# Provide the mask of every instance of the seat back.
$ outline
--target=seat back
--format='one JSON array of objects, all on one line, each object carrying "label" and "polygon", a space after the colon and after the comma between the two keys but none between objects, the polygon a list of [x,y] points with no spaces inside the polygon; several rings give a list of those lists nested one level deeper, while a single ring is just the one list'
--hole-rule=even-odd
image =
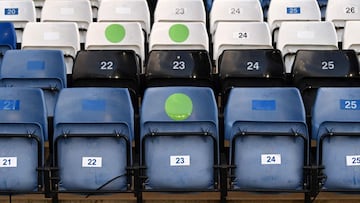
[{"label": "seat back", "polygon": [[78,0],[74,1],[70,0],[62,0],[60,1],[45,1],[42,8],[41,19],[42,22],[73,22],[77,24],[79,30],[80,36],[80,42],[85,44],[86,36],[86,32],[90,23],[93,21],[91,4],[89,0]]},{"label": "seat back", "polygon": [[4,55],[6,51],[12,49],[16,49],[16,43],[17,41],[16,34],[14,26],[12,22],[0,22],[0,65],[1,67],[2,60]]},{"label": "seat back", "polygon": [[[342,48],[345,49],[352,49],[359,55],[360,51],[360,41],[356,34],[356,33],[360,26],[360,22],[358,21],[347,21],[345,25],[343,36],[342,44]],[[360,59],[360,58],[358,55],[359,61]]]},{"label": "seat back", "polygon": [[15,0],[17,1],[9,0],[4,0],[3,2],[2,0],[0,7],[0,11],[2,11],[0,14],[0,21],[5,21],[12,22],[16,31],[17,39],[17,43],[21,43],[23,30],[24,29],[27,22],[35,22],[36,20],[36,15],[35,6],[33,1],[23,0]]},{"label": "seat back", "polygon": [[328,22],[283,22],[280,28],[279,32],[279,36],[277,44],[277,48],[282,52],[286,68],[286,73],[291,73],[291,69],[293,64],[296,53],[299,50],[334,50],[338,49],[337,37],[335,29],[332,23]]},{"label": "seat back", "polygon": [[36,23],[28,22],[24,30],[22,44],[22,49],[54,49],[61,50],[65,57],[65,61],[67,70],[67,74],[71,74],[75,56],[80,49],[80,44],[79,33],[78,28],[76,23],[70,22],[34,22]]},{"label": "seat back", "polygon": [[218,23],[221,22],[263,22],[263,13],[261,5],[259,0],[248,0],[244,1],[228,0],[221,0],[219,1],[214,1],[210,14],[210,32],[213,36],[216,31]]},{"label": "seat back", "polygon": [[33,87],[42,89],[44,93],[48,116],[52,117],[54,112],[55,104],[60,90],[67,87],[66,72],[66,66],[64,61],[64,57],[61,51],[57,50],[11,50],[6,52],[0,72],[0,78],[3,86],[8,87]]},{"label": "seat back", "polygon": [[344,0],[340,1],[332,0],[328,0],[326,9],[326,13],[325,20],[333,23],[336,29],[338,36],[338,42],[342,42],[343,39],[344,29],[347,21],[356,21],[360,20],[360,14],[359,10],[360,6],[360,2],[355,0]]},{"label": "seat back", "polygon": [[54,121],[54,142],[51,144],[54,149],[54,165],[58,170],[59,175],[58,188],[58,192],[67,191],[73,191],[86,194],[105,191],[124,191],[131,187],[131,178],[126,168],[132,165],[131,154],[131,144],[133,139],[134,123],[133,110],[130,97],[127,89],[117,88],[68,88],[61,91],[55,110]]},{"label": "seat back", "polygon": [[155,87],[146,89],[143,99],[140,120],[140,127],[141,165],[145,167],[143,174],[146,178],[143,182],[145,189],[149,190],[178,191],[214,190],[217,182],[217,174],[213,166],[218,163],[218,158],[219,154],[218,147],[218,126],[216,101],[212,90],[204,87]]},{"label": "seat back", "polygon": [[296,0],[271,0],[268,11],[268,16],[267,21],[269,24],[270,30],[272,34],[274,43],[278,42],[278,31],[281,27],[283,22],[296,21],[320,21],[321,19],[320,9],[316,0],[304,0],[300,1]]},{"label": "seat back", "polygon": [[358,111],[359,107],[360,89],[355,87],[331,88],[320,88],[317,94],[313,110],[312,127],[312,133],[313,139],[317,140],[317,148],[318,164],[324,167],[323,174],[327,177],[321,182],[323,190],[348,192],[350,191],[359,190],[358,182],[360,178],[359,174],[357,173],[359,165],[358,161],[360,153],[358,146],[360,141],[359,136],[360,129],[359,127],[360,115]]},{"label": "seat back", "polygon": [[235,88],[231,90],[225,110],[224,114],[225,126],[225,140],[230,141],[230,163],[235,167],[230,171],[233,176],[232,183],[233,189],[279,191],[279,190],[296,191],[300,191],[304,189],[305,179],[303,168],[308,164],[308,136],[306,122],[305,112],[300,93],[296,88]]},{"label": "seat back", "polygon": [[98,15],[97,22],[139,22],[147,37],[150,33],[150,13],[147,1],[145,0],[124,0],[120,1],[116,0],[102,0],[98,11]]},{"label": "seat back", "polygon": [[206,13],[204,4],[202,0],[157,0],[156,7],[154,13],[154,22],[199,22],[206,23]]},{"label": "seat back", "polygon": [[0,158],[1,162],[0,167],[0,186],[1,194],[26,193],[40,192],[43,188],[43,176],[39,169],[44,166],[44,142],[47,138],[47,130],[46,109],[43,94],[40,89],[32,88],[0,88]]}]

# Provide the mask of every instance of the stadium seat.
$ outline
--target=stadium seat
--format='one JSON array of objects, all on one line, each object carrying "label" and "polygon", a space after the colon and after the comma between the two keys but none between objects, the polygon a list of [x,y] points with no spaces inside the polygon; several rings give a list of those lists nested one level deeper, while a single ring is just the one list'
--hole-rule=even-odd
[{"label": "stadium seat", "polygon": [[218,72],[218,59],[221,54],[226,50],[252,49],[272,49],[272,41],[270,31],[267,23],[261,22],[246,22],[248,23],[240,22],[222,22],[217,25],[218,29],[215,33],[213,37],[213,59],[215,62],[216,68],[216,72]]},{"label": "stadium seat", "polygon": [[231,90],[224,114],[225,126],[225,140],[230,141],[230,163],[232,167],[230,170],[231,178],[231,190],[288,192],[297,192],[305,190],[306,178],[304,174],[304,166],[308,166],[308,148],[309,144],[305,114],[305,112],[300,93],[296,88],[235,88]]},{"label": "stadium seat", "polygon": [[291,73],[292,64],[293,64],[296,53],[299,50],[337,50],[338,48],[337,37],[335,29],[332,23],[328,22],[283,22],[279,30],[279,36],[277,44],[277,48],[282,52],[285,63],[286,69],[286,73]]},{"label": "stadium seat", "polygon": [[98,11],[98,15],[97,22],[136,22],[140,23],[143,30],[147,37],[150,33],[150,14],[148,5],[146,0],[102,0]]},{"label": "stadium seat", "polygon": [[31,87],[43,89],[45,101],[47,108],[47,113],[48,117],[53,117],[55,105],[60,90],[67,87],[66,70],[63,53],[59,50],[11,50],[6,53],[0,71],[0,77],[2,85],[6,87]]},{"label": "stadium seat", "polygon": [[149,55],[148,62],[145,68],[145,86],[162,86],[167,85],[194,86],[212,86],[212,68],[209,53],[209,41],[205,26],[203,23],[170,23],[158,22],[153,25],[152,31],[149,40],[149,47],[150,51]]},{"label": "stadium seat", "polygon": [[342,45],[342,49],[351,49],[355,51],[357,54],[360,62],[360,41],[358,37],[357,38],[357,33],[360,27],[360,21],[347,21],[345,26],[344,31]]},{"label": "stadium seat", "polygon": [[318,89],[322,87],[343,87],[360,86],[359,73],[360,70],[356,54],[353,50],[299,50],[296,55],[292,70],[292,84],[299,89],[302,95],[307,115],[307,120],[311,122],[311,114],[314,103],[314,100]]},{"label": "stadium seat", "polygon": [[220,22],[263,22],[263,13],[261,5],[259,0],[248,0],[244,1],[232,0],[219,0],[214,1],[210,15],[210,32],[213,36],[217,28],[217,24]]},{"label": "stadium seat", "polygon": [[283,22],[294,21],[320,21],[321,19],[320,9],[316,0],[271,0],[269,7],[268,14],[267,22],[269,23],[270,30],[272,34],[274,44],[276,44],[278,40],[278,32],[281,27]]},{"label": "stadium seat", "polygon": [[32,88],[6,88],[2,87],[0,90],[0,159],[0,195],[9,195],[23,193],[39,193],[43,191],[43,174],[41,170],[44,166],[44,141],[47,136],[47,130],[46,109],[43,94],[40,89]]},{"label": "stadium seat", "polygon": [[326,21],[332,22],[334,25],[336,29],[338,36],[338,41],[342,43],[344,28],[346,24],[346,21],[353,21],[360,20],[360,12],[359,10],[360,6],[360,2],[356,0],[343,0],[339,1],[335,0],[328,0],[327,4],[326,15]]},{"label": "stadium seat", "polygon": [[0,65],[1,67],[2,60],[4,55],[7,50],[16,49],[16,45],[17,41],[15,29],[13,23],[9,22],[0,22]]},{"label": "stadium seat", "polygon": [[93,50],[87,51],[79,51],[76,57],[72,75],[72,87],[121,87],[128,88],[133,102],[134,110],[138,104],[137,97],[140,96],[140,79],[139,77],[141,68],[135,52],[130,50]]},{"label": "stadium seat", "polygon": [[87,39],[85,45],[85,50],[131,50],[135,52],[142,67],[145,62],[145,41],[141,26],[139,23],[127,22],[122,23],[100,22],[95,22],[90,24],[87,34]]},{"label": "stadium seat", "polygon": [[122,192],[130,190],[132,184],[130,175],[126,168],[132,166],[131,144],[133,139],[134,123],[133,110],[129,94],[126,89],[118,88],[66,88],[61,91],[55,110],[54,121],[54,142],[52,143],[54,150],[54,167],[58,172],[58,181],[55,182],[55,191],[60,193],[65,192],[70,192],[90,195],[98,192],[102,193],[113,192]]},{"label": "stadium seat", "polygon": [[37,23],[28,22],[24,30],[22,44],[22,49],[57,49],[62,51],[64,55],[67,69],[67,74],[71,75],[75,56],[80,49],[80,42],[79,33],[78,29],[77,24],[69,22],[35,22]]},{"label": "stadium seat", "polygon": [[218,174],[214,166],[218,164],[219,157],[218,144],[218,118],[216,102],[213,91],[205,87],[155,87],[146,89],[143,97],[140,126],[140,142],[141,158],[140,163],[144,168],[142,176],[146,178],[142,181],[144,191],[172,191],[185,192],[208,191],[214,191],[216,188]]},{"label": "stadium seat", "polygon": [[157,0],[156,7],[154,13],[154,22],[201,22],[206,24],[206,12],[203,0]]},{"label": "stadium seat", "polygon": [[35,6],[33,1],[25,0],[2,0],[0,6],[0,21],[3,21],[12,22],[16,31],[17,39],[17,43],[21,43],[23,31],[27,22],[35,22],[36,20],[36,15]]},{"label": "stadium seat", "polygon": [[77,1],[69,0],[65,0],[57,1],[49,0],[51,1],[46,0],[43,5],[41,19],[42,22],[75,22],[78,26],[80,37],[80,42],[85,44],[86,36],[86,32],[90,23],[91,23],[93,19],[92,14],[91,4],[89,0],[75,0]]},{"label": "stadium seat", "polygon": [[360,119],[359,108],[360,88],[348,87],[346,88],[320,88],[317,94],[313,111],[312,128],[312,133],[313,139],[317,140],[318,158],[318,164],[324,168],[322,174],[324,178],[320,182],[322,191],[349,192],[359,191],[360,187],[358,183],[360,179],[360,174],[358,173],[360,149],[358,148],[360,142],[359,131],[360,133],[359,123]]},{"label": "stadium seat", "polygon": [[228,95],[231,89],[235,87],[278,87],[285,86],[287,83],[285,75],[285,68],[280,51],[275,49],[246,49],[242,50],[225,50],[219,58],[219,78],[220,92],[222,95],[222,106],[226,103]]}]

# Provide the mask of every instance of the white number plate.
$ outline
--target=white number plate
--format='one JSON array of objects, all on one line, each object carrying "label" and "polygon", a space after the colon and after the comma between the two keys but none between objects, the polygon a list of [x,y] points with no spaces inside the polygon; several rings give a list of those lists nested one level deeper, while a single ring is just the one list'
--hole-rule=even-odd
[{"label": "white number plate", "polygon": [[98,168],[102,167],[102,157],[82,157],[82,167],[98,167]]},{"label": "white number plate", "polygon": [[261,164],[264,165],[280,165],[281,163],[281,154],[262,154],[261,157]]},{"label": "white number plate", "polygon": [[0,157],[1,163],[0,162],[0,167],[8,168],[12,167],[13,168],[17,167],[17,157]]},{"label": "white number plate", "polygon": [[188,155],[179,155],[175,156],[170,156],[170,166],[190,166],[190,156]]}]

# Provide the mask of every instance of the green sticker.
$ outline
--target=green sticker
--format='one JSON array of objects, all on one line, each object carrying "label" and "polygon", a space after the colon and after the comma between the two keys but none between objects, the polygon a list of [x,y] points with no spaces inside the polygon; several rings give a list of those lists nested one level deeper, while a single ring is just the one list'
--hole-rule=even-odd
[{"label": "green sticker", "polygon": [[175,24],[170,27],[169,32],[170,39],[175,42],[179,43],[183,42],[187,40],[189,36],[189,31],[188,27],[182,24]]},{"label": "green sticker", "polygon": [[180,121],[185,120],[192,114],[193,108],[192,99],[191,101],[190,97],[182,93],[175,93],[168,97],[165,103],[165,111],[168,116],[172,119],[176,121]]},{"label": "green sticker", "polygon": [[126,33],[125,29],[122,25],[116,24],[112,24],[108,26],[105,31],[105,35],[107,40],[113,43],[117,43],[121,42],[124,38]]}]

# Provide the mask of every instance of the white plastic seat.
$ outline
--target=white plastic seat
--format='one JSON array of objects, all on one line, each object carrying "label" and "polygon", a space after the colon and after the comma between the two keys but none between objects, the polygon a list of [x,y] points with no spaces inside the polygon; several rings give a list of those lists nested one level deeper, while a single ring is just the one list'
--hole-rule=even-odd
[{"label": "white plastic seat", "polygon": [[217,0],[213,2],[212,8],[210,14],[210,34],[214,34],[217,28],[217,24],[220,22],[252,22],[254,21],[259,22],[263,22],[263,13],[261,5],[259,0]]},{"label": "white plastic seat", "polygon": [[62,50],[64,55],[67,69],[67,74],[71,74],[75,56],[80,49],[79,31],[76,23],[68,22],[28,22],[24,30],[21,48],[24,49],[51,49]]},{"label": "white plastic seat", "polygon": [[213,41],[213,58],[217,65],[217,60],[224,50],[252,49],[272,49],[272,43],[270,31],[267,23],[263,22],[222,22],[217,24],[218,29],[214,36]]},{"label": "white plastic seat", "polygon": [[89,25],[92,21],[92,14],[91,5],[89,0],[75,0],[77,1],[69,0],[46,0],[43,6],[42,11],[41,22],[73,22],[77,23],[80,34],[80,41],[84,44],[87,29]]},{"label": "white plastic seat", "polygon": [[344,33],[343,34],[342,49],[352,49],[357,53],[359,61],[360,61],[360,39],[358,35],[358,34],[360,30],[360,21],[347,21],[345,25]]},{"label": "white plastic seat", "polygon": [[152,31],[149,40],[149,50],[204,50],[209,51],[209,41],[205,25],[202,23],[193,22],[189,23],[175,23],[163,22],[153,23]]},{"label": "white plastic seat", "polygon": [[327,21],[333,22],[337,32],[339,42],[341,42],[343,38],[344,26],[345,28],[346,21],[351,21],[360,20],[360,1],[356,0],[328,0],[325,19]]},{"label": "white plastic seat", "polygon": [[99,22],[94,22],[89,25],[86,39],[85,48],[87,50],[132,50],[138,55],[141,60],[142,64],[144,64],[145,56],[145,50],[144,45],[145,41],[141,26],[139,23],[131,23],[127,22],[121,23]]},{"label": "white plastic seat", "polygon": [[201,22],[206,23],[206,13],[204,4],[202,0],[158,0],[156,6],[154,13],[154,22]]},{"label": "white plastic seat", "polygon": [[282,22],[291,21],[321,21],[321,14],[320,9],[316,0],[272,0],[269,5],[267,22],[269,23],[270,30],[273,35],[273,40],[276,44],[277,38],[278,30],[281,26]]},{"label": "white plastic seat", "polygon": [[136,22],[140,23],[143,30],[144,30],[148,36],[150,32],[150,14],[148,5],[146,0],[102,0],[99,8],[98,13],[97,22]]},{"label": "white plastic seat", "polygon": [[299,50],[334,50],[338,49],[338,44],[336,32],[334,27],[331,22],[283,22],[280,28],[278,37],[277,48],[282,52],[286,68],[286,73],[291,73],[292,66],[295,56],[296,52]]},{"label": "white plastic seat", "polygon": [[36,20],[36,14],[34,2],[31,0],[3,0],[0,4],[0,21],[3,21],[12,22],[16,31],[17,38],[17,42],[21,44],[23,30],[25,27],[26,23],[31,22],[35,22]]}]

